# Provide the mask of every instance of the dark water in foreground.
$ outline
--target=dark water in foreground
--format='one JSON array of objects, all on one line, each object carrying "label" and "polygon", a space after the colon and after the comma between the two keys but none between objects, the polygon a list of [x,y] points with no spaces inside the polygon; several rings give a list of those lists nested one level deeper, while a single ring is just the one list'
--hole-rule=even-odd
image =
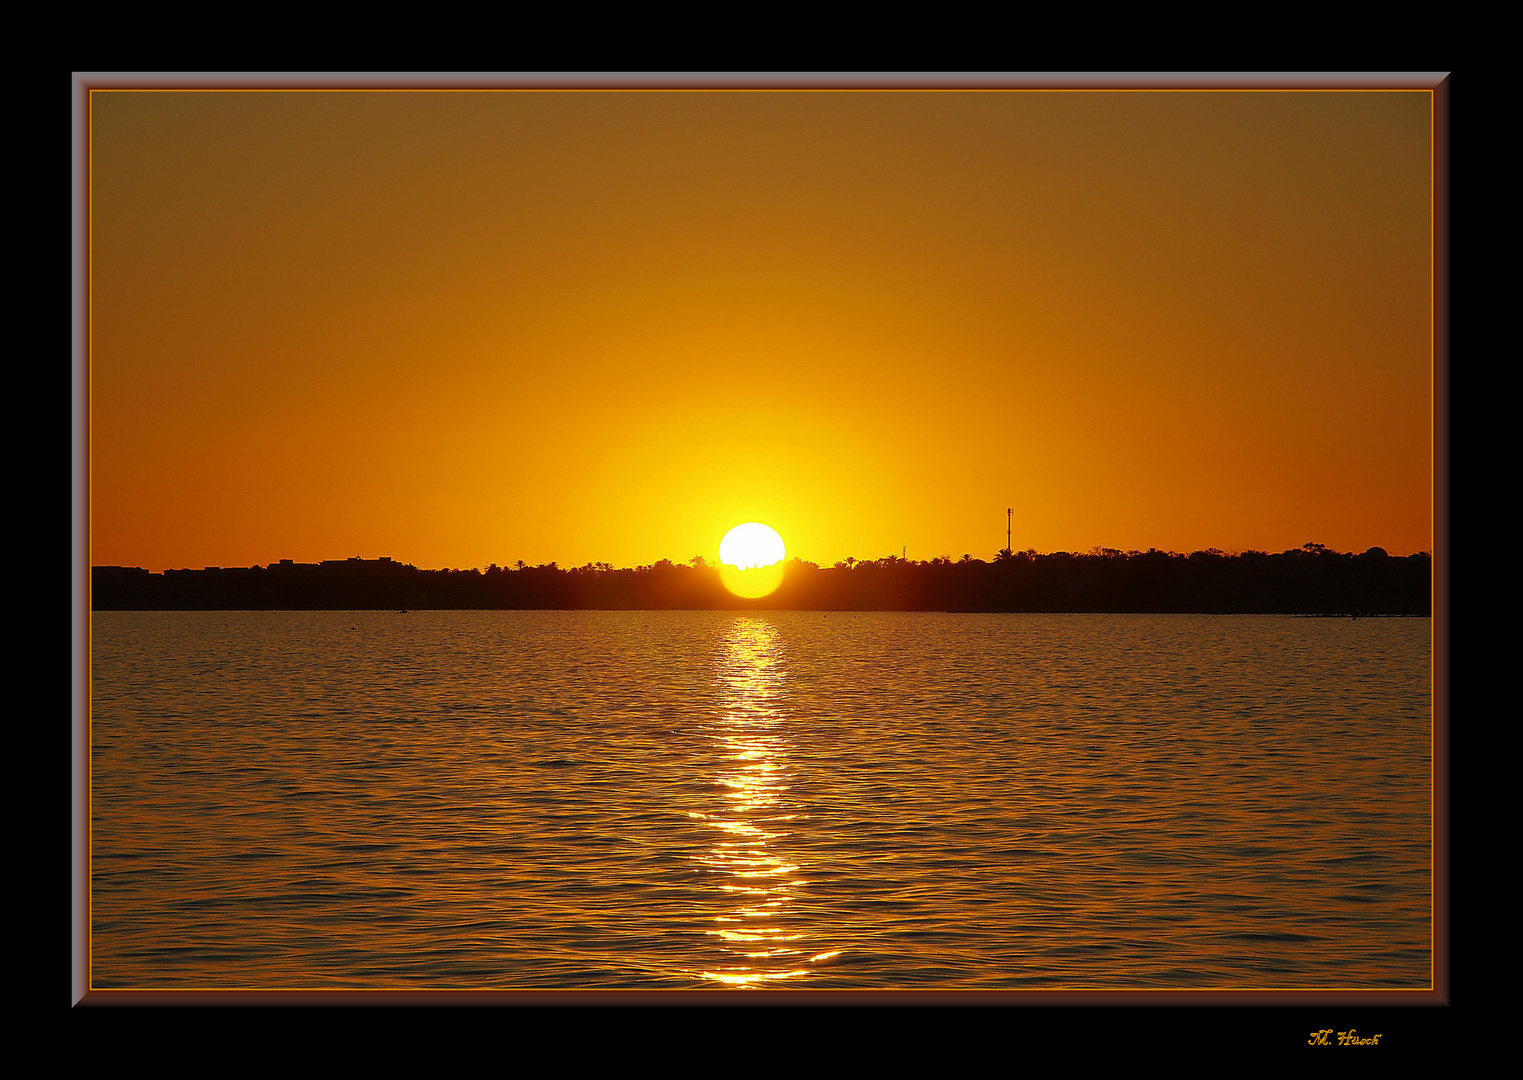
[{"label": "dark water in foreground", "polygon": [[1426,987],[1430,960],[1430,697],[1428,620],[1106,615],[645,612],[371,612],[106,612],[93,615],[92,984],[96,987],[1170,987]]}]

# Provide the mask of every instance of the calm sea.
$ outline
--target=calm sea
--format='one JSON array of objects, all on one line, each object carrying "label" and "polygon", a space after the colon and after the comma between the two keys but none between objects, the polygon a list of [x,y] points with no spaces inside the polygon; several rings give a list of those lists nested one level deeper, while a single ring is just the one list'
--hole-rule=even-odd
[{"label": "calm sea", "polygon": [[1430,622],[1416,619],[1006,614],[415,611],[411,612],[108,612],[93,615],[91,963],[93,987],[913,987],[917,988],[1426,987],[1430,979]]}]

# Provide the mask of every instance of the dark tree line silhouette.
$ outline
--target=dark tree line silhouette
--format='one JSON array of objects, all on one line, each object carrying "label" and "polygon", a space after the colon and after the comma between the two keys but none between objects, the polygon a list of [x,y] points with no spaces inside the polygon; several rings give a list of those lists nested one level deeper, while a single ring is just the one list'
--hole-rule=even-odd
[{"label": "dark tree line silhouette", "polygon": [[1431,614],[1431,559],[1427,553],[1395,558],[1378,547],[1359,554],[1333,552],[1316,543],[1283,553],[1200,551],[1188,554],[1097,549],[1085,554],[1000,551],[991,562],[972,558],[845,560],[829,567],[792,559],[777,592],[753,601],[734,597],[721,585],[718,570],[699,557],[681,565],[665,559],[648,566],[617,570],[605,562],[565,569],[552,564],[460,570],[424,570],[389,560],[333,560],[314,564],[278,563],[263,567],[170,570],[160,574],[137,568],[102,566],[92,569],[92,605],[95,610],[368,609],[744,609],[1056,612],[1162,612],[1425,616]]}]

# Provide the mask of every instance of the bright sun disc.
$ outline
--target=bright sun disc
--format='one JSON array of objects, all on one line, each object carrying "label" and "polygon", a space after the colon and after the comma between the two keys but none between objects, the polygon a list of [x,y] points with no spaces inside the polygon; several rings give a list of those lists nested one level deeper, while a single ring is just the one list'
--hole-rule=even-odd
[{"label": "bright sun disc", "polygon": [[782,560],[785,555],[785,547],[781,536],[767,525],[753,522],[739,525],[731,529],[722,540],[719,547],[720,562],[742,570],[767,566]]},{"label": "bright sun disc", "polygon": [[773,592],[782,581],[785,546],[780,534],[765,524],[750,522],[733,527],[725,536],[719,546],[721,578],[725,586],[735,595],[747,598],[756,598]]}]

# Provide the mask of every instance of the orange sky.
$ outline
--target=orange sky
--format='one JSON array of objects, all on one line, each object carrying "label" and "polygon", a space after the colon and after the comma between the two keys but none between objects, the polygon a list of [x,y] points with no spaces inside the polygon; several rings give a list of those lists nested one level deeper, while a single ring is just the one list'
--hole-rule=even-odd
[{"label": "orange sky", "polygon": [[91,92],[91,562],[159,568],[388,555],[424,567],[712,558],[726,529],[748,519],[772,524],[803,559],[991,555],[1005,543],[1005,507],[1015,508],[1015,548],[1287,549],[1312,540],[1340,550],[1431,548],[1430,92],[158,92]]}]

